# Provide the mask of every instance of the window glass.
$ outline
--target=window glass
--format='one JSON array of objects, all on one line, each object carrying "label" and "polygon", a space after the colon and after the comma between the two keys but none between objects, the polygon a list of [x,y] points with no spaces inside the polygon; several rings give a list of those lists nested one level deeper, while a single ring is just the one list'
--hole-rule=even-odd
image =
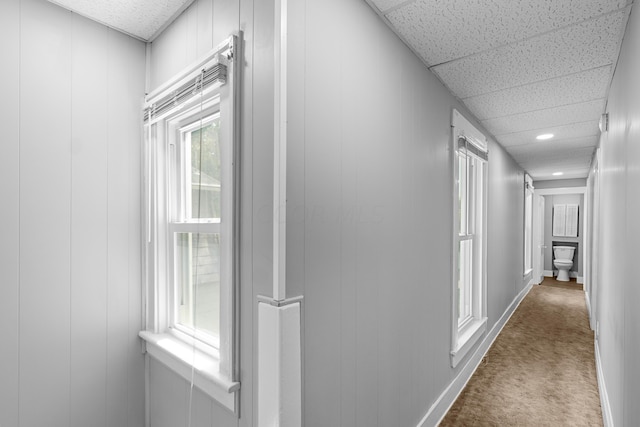
[{"label": "window glass", "polygon": [[177,310],[176,325],[192,332],[198,331],[209,336],[213,340],[208,340],[212,345],[214,340],[219,340],[220,294],[220,235],[216,233],[176,233],[176,306]]},{"label": "window glass", "polygon": [[473,275],[473,239],[468,239],[459,241],[459,255],[458,259],[459,263],[458,284],[459,304],[459,312],[458,321],[459,325],[463,323],[472,316],[472,307],[471,303],[473,299],[472,279]]},{"label": "window glass", "polygon": [[186,205],[186,220],[199,219],[220,219],[221,213],[220,191],[221,187],[221,169],[219,135],[219,117],[216,117],[209,123],[202,127],[185,133],[185,186],[184,191],[187,196]]}]

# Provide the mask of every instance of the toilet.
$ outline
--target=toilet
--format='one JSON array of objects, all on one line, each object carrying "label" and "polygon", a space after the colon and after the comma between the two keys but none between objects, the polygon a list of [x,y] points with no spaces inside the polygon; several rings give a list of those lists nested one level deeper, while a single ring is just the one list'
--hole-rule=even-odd
[{"label": "toilet", "polygon": [[554,257],[553,264],[558,269],[557,281],[569,281],[569,271],[573,264],[573,259],[575,248],[570,246],[553,246]]}]

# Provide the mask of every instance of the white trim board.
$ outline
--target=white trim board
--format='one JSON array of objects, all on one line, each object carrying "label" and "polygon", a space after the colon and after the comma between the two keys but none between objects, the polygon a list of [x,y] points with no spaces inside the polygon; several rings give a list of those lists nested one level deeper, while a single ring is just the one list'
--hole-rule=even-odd
[{"label": "white trim board", "polygon": [[[572,278],[576,278],[576,282],[581,285],[584,281],[584,276],[579,276],[577,272],[573,271],[569,271],[569,276]],[[554,271],[552,270],[544,270],[542,274],[546,277],[554,277]]]},{"label": "white trim board", "polygon": [[532,286],[530,282],[514,299],[501,317],[481,342],[475,351],[462,368],[456,377],[436,400],[427,413],[416,427],[426,427],[435,426],[439,424],[456,400],[480,364],[483,358],[493,343],[521,302],[531,289]]},{"label": "white trim board", "polygon": [[597,377],[600,398],[603,418],[604,427],[612,427],[614,426],[612,414],[606,386],[603,372],[602,371],[602,365],[599,348],[597,340],[594,340]]},{"label": "white trim board", "polygon": [[594,328],[592,324],[592,318],[591,314],[592,314],[590,299],[590,296],[588,291],[584,291],[585,300],[586,306],[588,312],[590,328],[592,330],[594,330]]}]

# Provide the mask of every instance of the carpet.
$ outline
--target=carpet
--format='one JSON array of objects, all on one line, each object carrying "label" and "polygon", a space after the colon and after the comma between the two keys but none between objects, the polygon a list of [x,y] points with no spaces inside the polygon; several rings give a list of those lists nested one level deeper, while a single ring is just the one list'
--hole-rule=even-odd
[{"label": "carpet", "polygon": [[539,286],[534,286],[518,307],[495,341],[471,379],[441,423],[441,427],[452,426],[603,426],[596,374],[593,334],[589,326],[584,293],[581,285],[572,290],[566,282],[557,286],[555,279],[548,279]]}]

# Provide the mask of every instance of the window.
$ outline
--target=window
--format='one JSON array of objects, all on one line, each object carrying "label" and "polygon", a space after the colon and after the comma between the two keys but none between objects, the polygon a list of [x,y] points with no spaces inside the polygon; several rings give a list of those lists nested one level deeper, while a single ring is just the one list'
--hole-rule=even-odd
[{"label": "window", "polygon": [[197,67],[174,79],[156,94],[150,94],[145,111],[145,172],[146,243],[145,247],[146,329],[139,334],[145,339],[148,353],[234,411],[236,400],[234,394],[238,387],[234,347],[236,341],[234,324],[238,234],[237,217],[236,115],[234,54],[237,50],[237,44],[233,36],[226,44],[201,61]]},{"label": "window", "polygon": [[524,205],[524,276],[528,275],[532,270],[532,241],[533,211],[533,192],[534,194],[533,182],[531,178],[528,174],[525,174],[525,181],[524,186],[525,190]]},{"label": "window", "polygon": [[454,109],[453,121],[454,141],[454,234],[453,272],[454,282],[453,287],[454,303],[453,308],[452,364],[454,368],[473,346],[486,330],[485,306],[486,258],[486,244],[485,231],[486,227],[487,173],[488,156],[486,146],[486,138]]}]

